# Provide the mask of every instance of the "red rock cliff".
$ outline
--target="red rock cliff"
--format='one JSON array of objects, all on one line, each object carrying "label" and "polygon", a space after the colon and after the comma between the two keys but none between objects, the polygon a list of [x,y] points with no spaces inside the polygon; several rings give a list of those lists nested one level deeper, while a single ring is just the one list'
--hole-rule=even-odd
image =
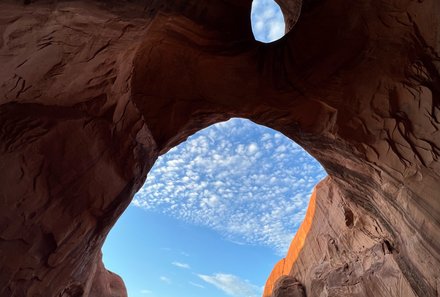
[{"label": "red rock cliff", "polygon": [[288,276],[278,283],[276,295],[283,294],[292,283],[296,293],[311,296],[439,296],[440,278],[440,2],[436,0],[304,0],[298,20],[300,1],[279,0],[291,29],[282,40],[269,44],[256,43],[249,28],[251,0],[125,1],[23,1],[5,0],[0,3],[0,260],[0,296],[90,296],[91,288],[99,288],[100,277],[96,275],[99,252],[106,235],[142,184],[150,167],[157,157],[199,129],[233,116],[244,117],[278,130],[297,142],[322,163],[330,177],[316,189],[316,210],[302,247],[298,249]]}]

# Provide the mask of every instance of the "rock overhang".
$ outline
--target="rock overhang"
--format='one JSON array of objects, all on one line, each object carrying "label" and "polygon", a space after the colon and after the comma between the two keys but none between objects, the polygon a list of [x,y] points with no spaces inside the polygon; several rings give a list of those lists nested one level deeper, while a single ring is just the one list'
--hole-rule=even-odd
[{"label": "rock overhang", "polygon": [[[439,13],[439,1],[304,1],[301,17],[284,38],[272,44],[259,44],[253,40],[249,22],[250,1],[191,1],[189,6],[177,1],[130,2],[72,1],[35,1],[25,5],[20,1],[2,1],[0,29],[3,35],[0,51],[3,70],[0,76],[1,170],[0,182],[2,186],[0,248],[4,260],[0,280],[1,296],[28,296],[45,294],[74,296],[87,295],[105,235],[142,184],[148,170],[157,157],[199,129],[232,116],[241,116],[276,129],[296,141],[323,164],[330,176],[317,197],[320,212],[315,215],[311,234],[318,239],[309,238],[290,272],[304,287],[309,296],[318,296],[324,289],[330,294],[372,294],[368,289],[380,284],[380,278],[370,278],[375,271],[392,286],[387,296],[434,296],[438,293],[440,236],[439,175],[440,134]],[[288,20],[294,15],[287,12],[296,1],[279,1]],[[343,281],[350,270],[355,276],[343,292]]]}]

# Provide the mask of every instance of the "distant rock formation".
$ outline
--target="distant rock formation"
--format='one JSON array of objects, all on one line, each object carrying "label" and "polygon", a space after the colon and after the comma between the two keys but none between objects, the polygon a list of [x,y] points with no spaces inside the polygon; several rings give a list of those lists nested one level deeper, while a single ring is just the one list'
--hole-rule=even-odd
[{"label": "distant rock formation", "polygon": [[437,297],[440,289],[440,2],[436,0],[303,0],[300,17],[296,9],[301,2],[278,0],[291,30],[281,39],[269,45],[254,41],[250,24],[251,0],[178,0],[86,1],[41,0],[29,1],[6,0],[0,2],[0,268],[0,296],[108,296],[111,283],[122,285],[100,265],[100,250],[107,234],[143,183],[149,170],[157,157],[206,126],[231,117],[243,117],[278,130],[301,145],[323,165],[330,176],[317,186],[314,207],[291,248],[289,256],[278,265],[268,282],[266,296],[272,295],[278,277],[285,275],[301,284],[307,296],[404,296]]}]

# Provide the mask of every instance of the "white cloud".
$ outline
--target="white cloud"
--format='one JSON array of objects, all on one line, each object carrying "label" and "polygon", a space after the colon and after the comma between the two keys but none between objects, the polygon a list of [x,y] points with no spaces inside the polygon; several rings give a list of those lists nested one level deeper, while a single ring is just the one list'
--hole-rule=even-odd
[{"label": "white cloud", "polygon": [[270,23],[270,27],[268,35],[269,40],[276,40],[283,36],[285,31],[285,25],[284,21],[273,21]]},{"label": "white cloud", "polygon": [[142,294],[151,294],[152,292],[152,291],[145,289],[144,289],[139,292]]},{"label": "white cloud", "polygon": [[199,278],[208,283],[213,285],[227,294],[231,296],[238,297],[258,297],[262,294],[261,287],[255,285],[246,280],[243,280],[237,276],[230,274],[217,273],[213,275],[208,275],[198,274]]},{"label": "white cloud", "polygon": [[256,143],[251,143],[248,147],[248,153],[251,155],[255,154],[258,150],[258,147]]},{"label": "white cloud", "polygon": [[167,278],[169,277],[164,276],[160,276],[160,277],[159,279],[163,282],[169,284],[171,284],[171,279]]},{"label": "white cloud", "polygon": [[278,39],[284,36],[285,30],[285,25],[284,18],[281,11],[280,7],[276,4],[274,0],[254,0],[252,4],[252,10],[251,14],[252,28],[256,39],[263,42],[270,42]]},{"label": "white cloud", "polygon": [[197,283],[191,282],[188,283],[191,284],[193,286],[204,289],[205,287],[202,285]]},{"label": "white cloud", "polygon": [[172,266],[173,265],[180,268],[186,269],[190,269],[190,265],[185,263],[177,262],[172,262]]},{"label": "white cloud", "polygon": [[313,186],[326,175],[322,167],[300,147],[280,133],[265,127],[256,125],[248,120],[234,119],[214,125],[195,134],[186,141],[159,158],[149,174],[146,182],[133,200],[133,204],[147,210],[161,212],[190,223],[205,226],[217,231],[225,238],[235,242],[267,246],[273,248],[280,256],[286,252],[292,238],[304,216]]}]

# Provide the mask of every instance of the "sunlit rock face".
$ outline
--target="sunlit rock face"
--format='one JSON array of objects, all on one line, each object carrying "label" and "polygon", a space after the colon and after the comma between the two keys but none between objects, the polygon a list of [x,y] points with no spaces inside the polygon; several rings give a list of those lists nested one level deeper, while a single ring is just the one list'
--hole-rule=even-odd
[{"label": "sunlit rock face", "polygon": [[[280,261],[275,267],[267,281],[264,293],[264,297],[291,297],[288,292],[289,282],[284,279],[293,276],[307,288],[307,296],[378,296],[382,297],[391,296],[422,296],[417,294],[399,265],[399,252],[390,240],[377,219],[371,216],[364,209],[359,208],[350,201],[343,200],[341,193],[332,183],[330,179],[326,179],[317,185],[313,194],[306,217],[299,231],[295,236],[286,258]],[[308,233],[302,232],[305,227]],[[322,218],[332,218],[327,220]]]},{"label": "sunlit rock face", "polygon": [[438,296],[440,288],[440,51],[440,2],[436,0],[415,1],[401,0],[350,0],[304,1],[299,19],[291,10],[293,1],[278,1],[287,18],[296,23],[282,39],[268,45],[253,40],[250,23],[251,0],[175,1],[6,1],[0,3],[0,170],[0,296],[99,296],[96,273],[102,244],[109,230],[140,187],[155,159],[196,131],[218,121],[239,116],[276,129],[297,142],[322,163],[330,177],[316,187],[315,208],[301,236],[302,248],[294,248],[295,260],[271,276],[274,281],[286,273],[299,282],[308,296]]}]

